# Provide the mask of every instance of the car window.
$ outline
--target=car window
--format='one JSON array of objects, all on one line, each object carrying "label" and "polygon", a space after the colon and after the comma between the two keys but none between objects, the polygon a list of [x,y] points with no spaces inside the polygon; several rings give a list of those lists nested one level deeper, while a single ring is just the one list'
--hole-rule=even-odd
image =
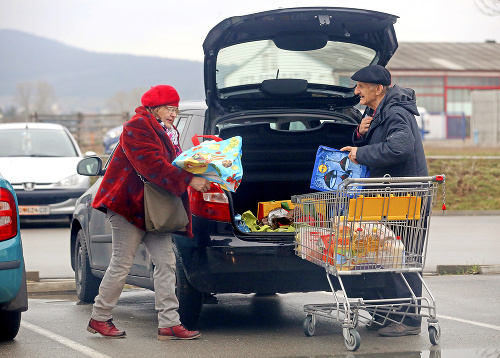
[{"label": "car window", "polygon": [[186,125],[187,119],[188,121],[188,116],[184,115],[184,116],[179,115],[174,123],[175,126],[179,132],[180,133],[182,133]]},{"label": "car window", "polygon": [[324,123],[336,123],[353,124],[354,120],[340,114],[336,114],[336,116],[315,115],[311,114],[305,115],[293,115],[285,114],[283,115],[279,115],[265,116],[261,115],[257,116],[252,116],[224,119],[216,123],[216,133],[219,133],[221,129],[237,126],[255,125],[259,124],[268,123],[271,129],[286,131],[300,131],[307,130],[318,127]]},{"label": "car window", "polygon": [[78,154],[70,138],[65,131],[60,130],[38,129],[30,129],[24,128],[22,129],[5,129],[0,131],[0,157],[77,157]]},{"label": "car window", "polygon": [[257,84],[269,79],[284,78],[305,79],[309,83],[339,86],[349,88],[353,88],[355,84],[350,78],[357,70],[372,63],[377,54],[373,49],[351,43],[329,41],[326,46],[318,50],[304,51],[291,51],[278,48],[271,39],[237,44],[221,49],[218,54],[216,63],[217,69],[216,75],[217,87],[221,89],[242,85]]}]

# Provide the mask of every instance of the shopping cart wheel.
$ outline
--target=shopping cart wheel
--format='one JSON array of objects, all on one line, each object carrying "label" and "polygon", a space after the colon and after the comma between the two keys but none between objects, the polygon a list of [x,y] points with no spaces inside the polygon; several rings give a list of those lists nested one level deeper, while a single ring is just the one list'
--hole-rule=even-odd
[{"label": "shopping cart wheel", "polygon": [[438,345],[440,340],[440,329],[439,325],[428,326],[429,338],[430,342],[434,345]]},{"label": "shopping cart wheel", "polygon": [[349,337],[345,339],[345,344],[348,350],[352,351],[356,351],[360,346],[361,340],[359,333],[354,329],[350,329],[348,335]]},{"label": "shopping cart wheel", "polygon": [[307,315],[303,323],[303,330],[305,335],[309,337],[314,335],[315,331],[315,324],[314,319],[312,315]]}]

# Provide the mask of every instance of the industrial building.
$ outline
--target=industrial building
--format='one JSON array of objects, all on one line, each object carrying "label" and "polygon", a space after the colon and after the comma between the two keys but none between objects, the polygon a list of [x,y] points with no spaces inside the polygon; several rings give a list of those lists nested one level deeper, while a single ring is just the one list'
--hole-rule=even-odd
[{"label": "industrial building", "polygon": [[[427,119],[427,139],[475,138],[481,142],[481,138],[496,140],[499,145],[500,136],[497,132],[493,135],[479,132],[487,129],[498,131],[500,119],[498,112],[500,108],[500,103],[489,103],[491,109],[491,116],[484,116],[484,111],[481,111],[481,123],[474,122],[472,118],[474,114],[473,99],[481,99],[480,91],[488,91],[488,97],[495,101],[500,97],[491,95],[491,91],[500,91],[500,44],[493,41],[487,41],[483,43],[400,43],[396,52],[386,67],[391,71],[393,84],[412,88],[416,91],[418,107],[425,108]],[[478,105],[484,106],[484,101],[479,101]]]}]

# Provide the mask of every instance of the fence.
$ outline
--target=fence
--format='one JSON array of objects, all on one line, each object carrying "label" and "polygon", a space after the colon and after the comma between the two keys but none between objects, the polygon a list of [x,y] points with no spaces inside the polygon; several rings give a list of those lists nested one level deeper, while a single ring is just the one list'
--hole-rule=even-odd
[{"label": "fence", "polygon": [[108,130],[114,127],[121,125],[130,118],[128,113],[116,114],[85,114],[79,113],[67,115],[50,115],[34,113],[28,117],[24,116],[14,116],[4,117],[0,122],[31,122],[54,123],[64,125],[74,136],[81,148],[82,152],[89,151],[93,151],[99,154],[103,152],[104,148],[103,143],[103,137]]}]

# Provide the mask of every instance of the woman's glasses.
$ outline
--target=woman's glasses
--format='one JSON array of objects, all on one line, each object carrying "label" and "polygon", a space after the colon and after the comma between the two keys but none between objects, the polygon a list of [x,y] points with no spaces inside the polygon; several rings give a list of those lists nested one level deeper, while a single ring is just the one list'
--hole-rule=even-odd
[{"label": "woman's glasses", "polygon": [[165,106],[164,108],[170,113],[175,113],[177,115],[179,112],[179,108],[174,106]]}]

